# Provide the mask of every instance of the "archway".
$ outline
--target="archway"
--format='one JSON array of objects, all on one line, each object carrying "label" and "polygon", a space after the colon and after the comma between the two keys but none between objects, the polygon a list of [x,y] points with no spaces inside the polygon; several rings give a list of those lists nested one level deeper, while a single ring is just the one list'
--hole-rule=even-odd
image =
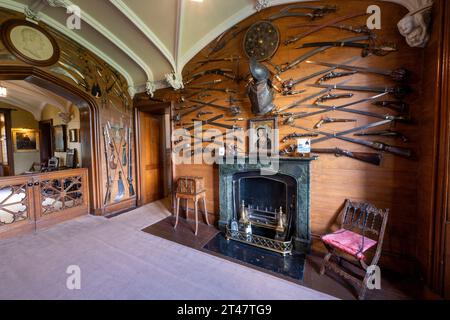
[{"label": "archway", "polygon": [[100,130],[98,106],[95,100],[89,94],[50,74],[40,69],[29,66],[0,66],[0,80],[23,80],[50,91],[64,98],[73,102],[80,110],[80,121],[81,125],[80,134],[80,141],[83,145],[88,146],[82,154],[82,160],[83,166],[89,170],[90,213],[97,214],[101,214],[102,202],[101,172],[100,143],[98,143],[100,136]]}]

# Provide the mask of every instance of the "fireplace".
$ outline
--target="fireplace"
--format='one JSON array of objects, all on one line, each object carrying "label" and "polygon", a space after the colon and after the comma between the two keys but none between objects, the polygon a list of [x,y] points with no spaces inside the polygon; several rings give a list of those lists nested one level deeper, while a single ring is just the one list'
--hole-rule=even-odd
[{"label": "fireplace", "polygon": [[220,175],[220,216],[219,227],[225,234],[227,239],[240,241],[286,255],[294,251],[302,253],[308,252],[310,248],[310,219],[309,215],[310,201],[310,161],[315,159],[299,159],[288,158],[279,160],[279,170],[272,175],[261,174],[261,169],[265,167],[260,164],[250,164],[246,158],[244,163],[236,164],[221,164],[219,169]]}]

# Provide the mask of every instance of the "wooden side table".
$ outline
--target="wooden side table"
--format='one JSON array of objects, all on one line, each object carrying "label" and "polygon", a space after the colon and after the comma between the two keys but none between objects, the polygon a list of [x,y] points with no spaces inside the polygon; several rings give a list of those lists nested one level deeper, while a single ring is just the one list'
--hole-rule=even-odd
[{"label": "wooden side table", "polygon": [[176,195],[176,223],[175,221],[174,229],[176,229],[178,224],[179,218],[180,200],[182,199],[186,199],[186,212],[188,212],[188,201],[191,200],[194,202],[195,220],[196,224],[195,229],[195,236],[197,236],[198,232],[198,202],[201,198],[202,199],[204,210],[205,217],[206,219],[207,225],[210,225],[208,218],[208,214],[206,206],[206,191],[202,191],[194,194],[183,193],[177,192]]}]

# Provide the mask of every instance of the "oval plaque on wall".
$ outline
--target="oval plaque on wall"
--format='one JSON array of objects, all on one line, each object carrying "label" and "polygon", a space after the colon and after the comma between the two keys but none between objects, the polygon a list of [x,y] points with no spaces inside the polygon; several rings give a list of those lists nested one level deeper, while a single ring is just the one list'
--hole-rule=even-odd
[{"label": "oval plaque on wall", "polygon": [[56,41],[47,31],[38,25],[25,20],[13,19],[5,22],[2,26],[2,40],[6,48],[19,59],[31,65],[43,67],[55,64],[59,59],[60,50]]}]

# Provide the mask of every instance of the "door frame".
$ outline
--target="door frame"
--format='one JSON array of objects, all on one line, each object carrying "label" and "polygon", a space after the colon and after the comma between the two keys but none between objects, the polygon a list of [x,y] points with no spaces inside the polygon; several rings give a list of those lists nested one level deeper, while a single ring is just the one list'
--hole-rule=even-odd
[{"label": "door frame", "polygon": [[[145,112],[150,114],[159,115],[169,115],[170,119],[172,119],[173,103],[169,102],[165,103],[135,103],[135,107],[134,112],[136,133],[135,136],[135,155],[137,168],[136,172],[137,180],[136,191],[137,199],[137,206],[139,207],[143,205],[142,200],[142,187],[143,179],[141,175],[142,164],[141,159],[141,153],[142,137],[140,129],[141,120],[140,117],[140,112]],[[170,178],[172,180],[174,176],[174,168],[172,156],[171,155],[170,160],[169,168]],[[171,138],[173,129],[172,121],[170,122],[169,132]],[[170,144],[170,152],[172,155],[172,144]],[[164,149],[166,152],[167,150],[165,147]]]},{"label": "door frame", "polygon": [[101,148],[99,143],[101,135],[100,126],[99,108],[96,101],[90,94],[71,84],[39,68],[31,66],[0,65],[0,80],[23,80],[50,91],[74,103],[80,109],[80,142],[89,148],[83,149],[82,160],[83,165],[89,170],[89,193],[90,213],[98,215],[102,215],[103,211],[102,194],[103,189],[102,180]]},{"label": "door frame", "polygon": [[17,110],[13,109],[0,109],[0,112],[4,114],[5,120],[6,139],[7,143],[8,162],[9,172],[9,176],[14,176],[14,152],[12,140],[12,130],[11,132],[12,127],[11,112]]},{"label": "door frame", "polygon": [[[51,135],[50,138],[51,142],[50,142],[51,154],[50,159],[53,155],[54,153],[54,149],[53,142],[54,144],[53,137],[53,119],[48,119],[50,120],[43,120],[39,121],[39,129],[41,129],[41,124],[49,124],[50,126]],[[43,136],[41,131],[39,136],[40,140],[40,145],[42,146],[43,144]],[[42,148],[41,148],[40,153],[41,151],[40,157],[41,155],[41,163],[42,161]]]}]

